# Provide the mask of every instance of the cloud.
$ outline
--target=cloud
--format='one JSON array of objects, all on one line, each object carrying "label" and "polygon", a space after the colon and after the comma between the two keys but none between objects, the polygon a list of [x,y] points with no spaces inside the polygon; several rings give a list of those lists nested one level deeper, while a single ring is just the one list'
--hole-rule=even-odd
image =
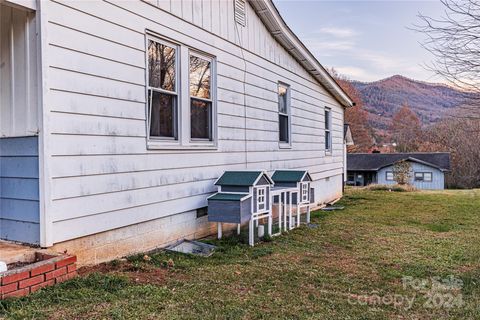
[{"label": "cloud", "polygon": [[320,29],[315,33],[317,33],[334,37],[345,38],[351,38],[356,36],[359,34],[354,30],[349,28],[333,27],[325,27]]}]

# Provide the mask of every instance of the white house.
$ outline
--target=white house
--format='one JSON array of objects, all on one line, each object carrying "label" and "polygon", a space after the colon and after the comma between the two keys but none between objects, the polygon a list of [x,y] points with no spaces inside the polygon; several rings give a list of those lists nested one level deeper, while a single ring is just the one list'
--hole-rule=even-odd
[{"label": "white house", "polygon": [[271,0],[191,0],[107,1],[0,0],[0,238],[29,243],[76,254],[81,263],[94,263],[161,246],[181,238],[197,238],[215,232],[215,225],[204,216],[208,198],[216,189],[213,182],[226,170],[265,170],[270,173],[278,169],[303,169],[311,174],[317,205],[342,196],[342,174],[345,168],[344,151],[344,109],[354,104],[284,22]]}]

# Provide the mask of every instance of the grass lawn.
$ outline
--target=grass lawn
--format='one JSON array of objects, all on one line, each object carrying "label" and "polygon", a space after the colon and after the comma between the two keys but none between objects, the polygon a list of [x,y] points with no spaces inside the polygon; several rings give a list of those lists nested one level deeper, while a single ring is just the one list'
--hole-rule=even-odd
[{"label": "grass lawn", "polygon": [[[87,271],[79,278],[39,292],[25,298],[0,302],[0,318],[75,319],[278,319],[480,319],[480,190],[402,193],[379,191],[348,190],[347,194],[339,204],[347,206],[345,210],[327,213],[315,211],[312,221],[318,228],[303,227],[252,248],[238,242],[233,238],[214,242],[220,248],[210,259],[163,253],[151,254],[151,261],[144,261],[143,256],[133,257],[126,261],[116,261]],[[440,281],[450,279],[448,286],[432,289],[432,277]],[[410,277],[405,287],[402,277]]]}]

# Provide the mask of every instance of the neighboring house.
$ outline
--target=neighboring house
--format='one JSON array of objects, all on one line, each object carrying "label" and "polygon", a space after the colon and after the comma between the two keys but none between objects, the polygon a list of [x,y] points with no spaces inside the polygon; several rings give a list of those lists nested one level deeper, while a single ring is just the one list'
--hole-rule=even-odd
[{"label": "neighboring house", "polygon": [[347,178],[347,184],[358,186],[365,186],[373,183],[378,184],[396,184],[393,173],[393,166],[397,161],[404,160],[408,161],[411,165],[411,179],[410,184],[419,189],[444,189],[445,185],[445,174],[450,171],[450,153],[393,153],[389,154],[375,153],[360,153],[356,154],[347,154],[347,167],[348,171]]},{"label": "neighboring house", "polygon": [[344,166],[344,109],[354,104],[351,100],[287,26],[270,0],[98,1],[0,0],[0,120],[0,238],[35,244],[76,254],[81,263],[100,262],[131,253],[151,249],[182,238],[199,238],[215,231],[215,224],[209,223],[206,214],[207,199],[216,189],[214,182],[226,170],[265,170],[271,174],[276,169],[306,169],[311,174],[317,205],[341,197]]}]

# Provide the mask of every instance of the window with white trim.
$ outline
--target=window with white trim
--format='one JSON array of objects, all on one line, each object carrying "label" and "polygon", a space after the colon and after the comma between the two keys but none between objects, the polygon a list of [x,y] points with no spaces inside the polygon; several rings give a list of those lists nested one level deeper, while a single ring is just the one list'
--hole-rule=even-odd
[{"label": "window with white trim", "polygon": [[309,184],[304,182],[302,183],[301,184],[301,198],[302,202],[307,202],[309,198]]},{"label": "window with white trim", "polygon": [[386,174],[386,181],[394,181],[394,175],[392,171],[387,171]]},{"label": "window with white trim", "polygon": [[327,152],[331,152],[332,148],[332,144],[331,127],[331,109],[329,108],[325,108],[324,114],[325,130],[325,151]]},{"label": "window with white trim", "polygon": [[149,138],[156,139],[164,139],[177,140],[178,138],[178,76],[178,50],[177,46],[169,43],[157,40],[148,39],[148,82],[147,86],[148,94],[148,132]]},{"label": "window with white trim", "polygon": [[264,187],[260,188],[257,188],[257,213],[266,209],[266,188]]},{"label": "window with white trim", "polygon": [[217,148],[216,139],[217,135],[216,128],[216,64],[215,57],[188,47],[188,46],[160,38],[149,31],[146,36],[146,52],[147,68],[146,91],[147,101],[146,105],[147,111],[147,149],[183,149],[194,148],[199,150]]},{"label": "window with white trim", "polygon": [[212,107],[213,105],[211,87],[212,59],[195,53],[190,53],[189,60],[189,82],[190,104],[190,115],[191,137],[194,140],[212,140]]},{"label": "window with white trim", "polygon": [[432,173],[430,172],[415,172],[414,175],[414,179],[415,181],[424,182],[432,182]]},{"label": "window with white trim", "polygon": [[278,85],[278,103],[279,125],[279,142],[283,144],[290,144],[290,86],[280,83]]}]

